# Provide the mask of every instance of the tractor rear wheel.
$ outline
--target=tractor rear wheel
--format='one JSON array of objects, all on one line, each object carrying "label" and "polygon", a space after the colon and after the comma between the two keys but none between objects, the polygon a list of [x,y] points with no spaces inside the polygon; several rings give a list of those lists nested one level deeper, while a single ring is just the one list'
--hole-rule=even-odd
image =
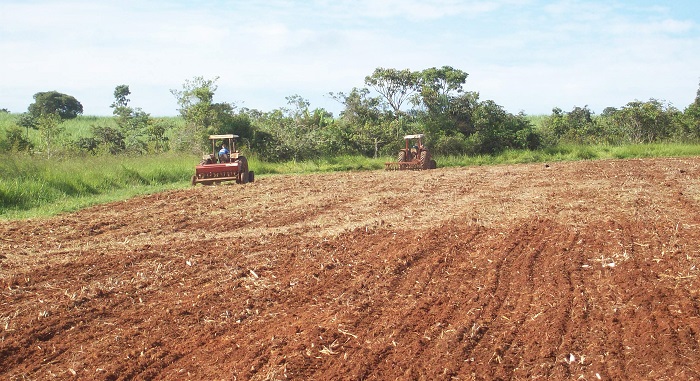
[{"label": "tractor rear wheel", "polygon": [[420,164],[421,169],[429,169],[430,165],[430,155],[428,151],[424,150],[423,150],[420,155]]},{"label": "tractor rear wheel", "polygon": [[437,168],[436,163],[436,161],[432,159],[431,158],[430,163],[429,169],[435,169]]},{"label": "tractor rear wheel", "polygon": [[249,171],[248,178],[248,182],[250,182],[250,183],[254,182],[254,171],[250,170],[252,171]]},{"label": "tractor rear wheel", "polygon": [[245,156],[241,156],[238,158],[239,168],[238,175],[236,181],[236,182],[240,184],[244,184],[248,182],[249,180],[249,175],[247,159]]}]

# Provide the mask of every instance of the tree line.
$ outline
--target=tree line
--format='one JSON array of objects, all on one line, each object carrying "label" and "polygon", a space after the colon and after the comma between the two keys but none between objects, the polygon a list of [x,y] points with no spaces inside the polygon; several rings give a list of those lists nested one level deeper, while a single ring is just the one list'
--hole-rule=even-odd
[{"label": "tree line", "polygon": [[[96,154],[183,152],[200,153],[207,148],[206,137],[211,134],[236,133],[249,153],[268,161],[301,160],[344,154],[358,154],[368,156],[394,155],[404,134],[426,133],[428,145],[436,155],[464,155],[495,154],[507,149],[539,149],[564,144],[626,144],[664,142],[700,142],[700,88],[693,103],[681,111],[670,104],[654,99],[644,102],[635,100],[620,108],[608,107],[598,116],[585,105],[566,112],[557,107],[536,126],[525,113],[511,114],[493,100],[481,100],[478,92],[465,90],[468,73],[448,66],[417,71],[379,67],[364,78],[365,87],[327,94],[343,106],[337,117],[323,108],[312,108],[308,100],[299,95],[287,96],[287,105],[270,111],[242,108],[232,103],[214,101],[218,78],[208,79],[201,77],[186,80],[180,89],[170,90],[177,102],[182,123],[174,123],[172,119],[155,118],[141,109],[130,105],[128,85],[115,86],[112,124],[96,123],[90,126],[90,134],[56,147],[57,137],[64,133],[64,121],[82,114],[82,105],[74,97],[54,91],[36,93],[32,104],[0,138],[0,150],[55,152],[60,150]],[[29,140],[29,129],[38,130],[39,141]]]}]

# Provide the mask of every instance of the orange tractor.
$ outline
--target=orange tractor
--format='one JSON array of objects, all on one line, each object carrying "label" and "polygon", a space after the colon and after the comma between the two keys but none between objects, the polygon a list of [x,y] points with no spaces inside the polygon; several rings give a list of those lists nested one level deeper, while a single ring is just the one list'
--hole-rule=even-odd
[{"label": "orange tractor", "polygon": [[[227,181],[236,181],[236,183],[243,184],[254,181],[254,172],[248,170],[248,163],[246,157],[241,155],[235,145],[236,139],[240,136],[231,134],[225,134],[221,135],[210,135],[209,138],[212,144],[212,153],[204,155],[201,162],[195,168],[195,175],[192,176],[191,182],[193,186],[199,183],[206,185]],[[217,139],[223,141],[221,150],[216,152],[216,144]]]},{"label": "orange tractor", "polygon": [[405,148],[401,149],[398,154],[398,162],[385,162],[385,170],[415,170],[436,169],[436,162],[433,160],[429,151],[423,144],[424,134],[415,134],[413,135],[407,135],[404,137],[405,143]]}]

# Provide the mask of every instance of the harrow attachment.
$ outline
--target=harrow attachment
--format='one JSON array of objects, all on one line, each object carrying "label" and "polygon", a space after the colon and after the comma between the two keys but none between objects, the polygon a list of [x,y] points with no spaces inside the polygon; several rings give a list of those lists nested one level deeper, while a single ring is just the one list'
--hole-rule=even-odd
[{"label": "harrow attachment", "polygon": [[419,161],[413,161],[409,162],[385,162],[385,170],[389,171],[406,170],[419,170],[424,169],[423,164]]}]

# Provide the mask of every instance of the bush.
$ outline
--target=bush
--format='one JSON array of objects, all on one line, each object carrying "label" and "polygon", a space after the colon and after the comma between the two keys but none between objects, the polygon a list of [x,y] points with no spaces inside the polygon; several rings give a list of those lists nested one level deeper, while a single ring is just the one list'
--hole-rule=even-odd
[{"label": "bush", "polygon": [[462,137],[458,135],[453,136],[441,136],[436,139],[432,145],[432,151],[433,155],[462,155],[468,153],[468,147],[467,140]]},{"label": "bush", "polygon": [[6,129],[4,139],[0,139],[0,150],[5,151],[29,151],[33,149],[33,144],[28,140],[24,131],[18,126],[11,126]]}]

